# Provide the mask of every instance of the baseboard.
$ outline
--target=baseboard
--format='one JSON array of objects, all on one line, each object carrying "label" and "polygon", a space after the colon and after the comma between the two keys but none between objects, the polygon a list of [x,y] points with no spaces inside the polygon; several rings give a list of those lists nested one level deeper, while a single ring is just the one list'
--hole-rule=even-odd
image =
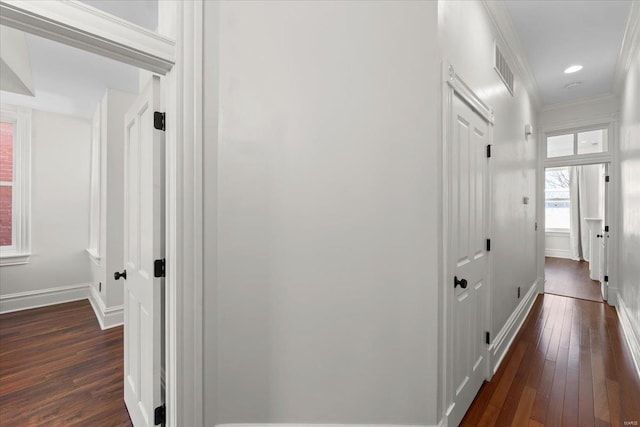
[{"label": "baseboard", "polygon": [[89,296],[89,301],[93,309],[101,329],[103,330],[118,326],[123,325],[124,321],[124,311],[122,305],[107,308],[101,298],[96,292],[96,288],[92,286]]},{"label": "baseboard", "polygon": [[538,294],[539,288],[538,279],[530,287],[530,288],[493,341],[489,349],[491,357],[491,362],[492,366],[491,375],[494,375],[512,344],[525,319],[529,313]]},{"label": "baseboard", "polygon": [[568,259],[573,259],[572,255],[570,250],[552,249],[545,249],[545,257],[561,258]]},{"label": "baseboard", "polygon": [[76,285],[72,285],[46,289],[30,291],[4,295],[0,295],[0,314],[5,313],[36,308],[57,304],[75,301],[88,298],[89,292],[90,284],[80,284]]},{"label": "baseboard", "polygon": [[618,291],[617,287],[609,285],[607,288],[607,304],[617,307],[619,306],[618,300],[619,302]]},{"label": "baseboard", "polygon": [[246,423],[226,423],[224,424],[218,424],[214,427],[295,427],[293,426],[300,427],[442,427],[441,424],[436,425],[418,424],[350,424],[320,423]]},{"label": "baseboard", "polygon": [[634,327],[629,311],[623,298],[617,298],[618,316],[622,327],[623,333],[626,339],[628,345],[635,365],[636,371],[640,379],[640,330]]}]

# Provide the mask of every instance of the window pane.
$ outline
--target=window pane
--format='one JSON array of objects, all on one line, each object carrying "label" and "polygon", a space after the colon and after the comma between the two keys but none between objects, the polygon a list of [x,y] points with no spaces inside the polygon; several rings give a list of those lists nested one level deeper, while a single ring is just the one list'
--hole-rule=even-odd
[{"label": "window pane", "polygon": [[574,138],[573,134],[567,134],[565,135],[560,135],[547,138],[547,158],[566,156],[574,154],[573,146]]},{"label": "window pane", "polygon": [[0,246],[12,246],[12,187],[7,185],[0,185]]},{"label": "window pane", "polygon": [[570,229],[570,177],[568,168],[554,168],[545,170],[545,217],[547,229]]},{"label": "window pane", "polygon": [[13,182],[13,123],[5,122],[0,122],[0,181],[5,182]]},{"label": "window pane", "polygon": [[599,153],[608,151],[607,129],[600,129],[591,131],[581,132],[577,134],[577,146],[578,154]]}]

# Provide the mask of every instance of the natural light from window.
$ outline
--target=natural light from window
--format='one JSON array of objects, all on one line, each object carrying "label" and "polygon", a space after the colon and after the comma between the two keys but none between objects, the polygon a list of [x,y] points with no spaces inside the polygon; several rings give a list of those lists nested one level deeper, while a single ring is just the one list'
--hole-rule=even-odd
[{"label": "natural light from window", "polygon": [[0,246],[12,246],[12,230],[13,208],[12,196],[13,184],[13,133],[14,135],[13,123],[9,122],[0,122]]},{"label": "natural light from window", "polygon": [[545,226],[547,230],[569,231],[570,227],[570,176],[568,168],[550,168],[545,170]]}]

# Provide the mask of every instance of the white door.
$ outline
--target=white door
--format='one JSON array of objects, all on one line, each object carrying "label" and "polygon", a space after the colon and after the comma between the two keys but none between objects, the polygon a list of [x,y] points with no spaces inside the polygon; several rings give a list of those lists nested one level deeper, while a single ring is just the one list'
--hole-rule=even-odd
[{"label": "white door", "polygon": [[599,248],[600,252],[600,275],[599,279],[601,283],[601,293],[603,300],[608,301],[608,282],[603,279],[609,275],[608,266],[608,260],[609,256],[608,252],[609,242],[609,218],[608,214],[609,206],[609,181],[607,181],[609,174],[609,164],[607,163],[603,165],[603,173],[601,177],[603,192],[602,196],[603,210],[603,214],[602,229],[598,235],[600,242]]},{"label": "white door", "polygon": [[451,353],[449,359],[451,366],[450,388],[453,407],[450,406],[449,425],[454,426],[458,425],[475,397],[486,376],[487,368],[487,346],[485,342],[485,334],[488,330],[488,298],[487,273],[489,264],[487,258],[487,210],[488,206],[487,169],[488,123],[457,96],[453,96],[450,150],[450,228],[451,266],[453,273],[447,285],[452,293],[450,312]]},{"label": "white door", "polygon": [[127,113],[125,119],[125,266],[126,272],[124,306],[124,384],[125,401],[134,427],[154,426],[154,410],[162,405],[161,374],[161,363],[162,279],[154,277],[154,260],[164,258],[164,132],[154,129],[154,111],[160,111],[159,99],[160,89],[159,78],[155,75]]}]

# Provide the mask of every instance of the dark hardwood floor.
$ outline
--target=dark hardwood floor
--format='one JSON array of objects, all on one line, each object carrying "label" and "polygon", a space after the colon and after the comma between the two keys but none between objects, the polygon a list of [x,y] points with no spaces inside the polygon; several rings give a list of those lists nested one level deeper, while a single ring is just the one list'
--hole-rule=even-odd
[{"label": "dark hardwood floor", "polygon": [[462,426],[561,426],[566,427],[611,426],[637,425],[640,421],[640,382],[614,308],[606,304],[546,294],[538,296],[530,313],[491,382],[485,382],[462,422]]},{"label": "dark hardwood floor", "polygon": [[0,426],[101,426],[132,426],[123,399],[123,327],[117,327],[102,331],[87,300],[0,315]]},{"label": "dark hardwood floor", "polygon": [[558,295],[589,300],[598,302],[602,302],[600,287],[600,282],[591,280],[589,274],[589,263],[584,261],[576,261],[568,259],[545,257],[545,292]]}]

